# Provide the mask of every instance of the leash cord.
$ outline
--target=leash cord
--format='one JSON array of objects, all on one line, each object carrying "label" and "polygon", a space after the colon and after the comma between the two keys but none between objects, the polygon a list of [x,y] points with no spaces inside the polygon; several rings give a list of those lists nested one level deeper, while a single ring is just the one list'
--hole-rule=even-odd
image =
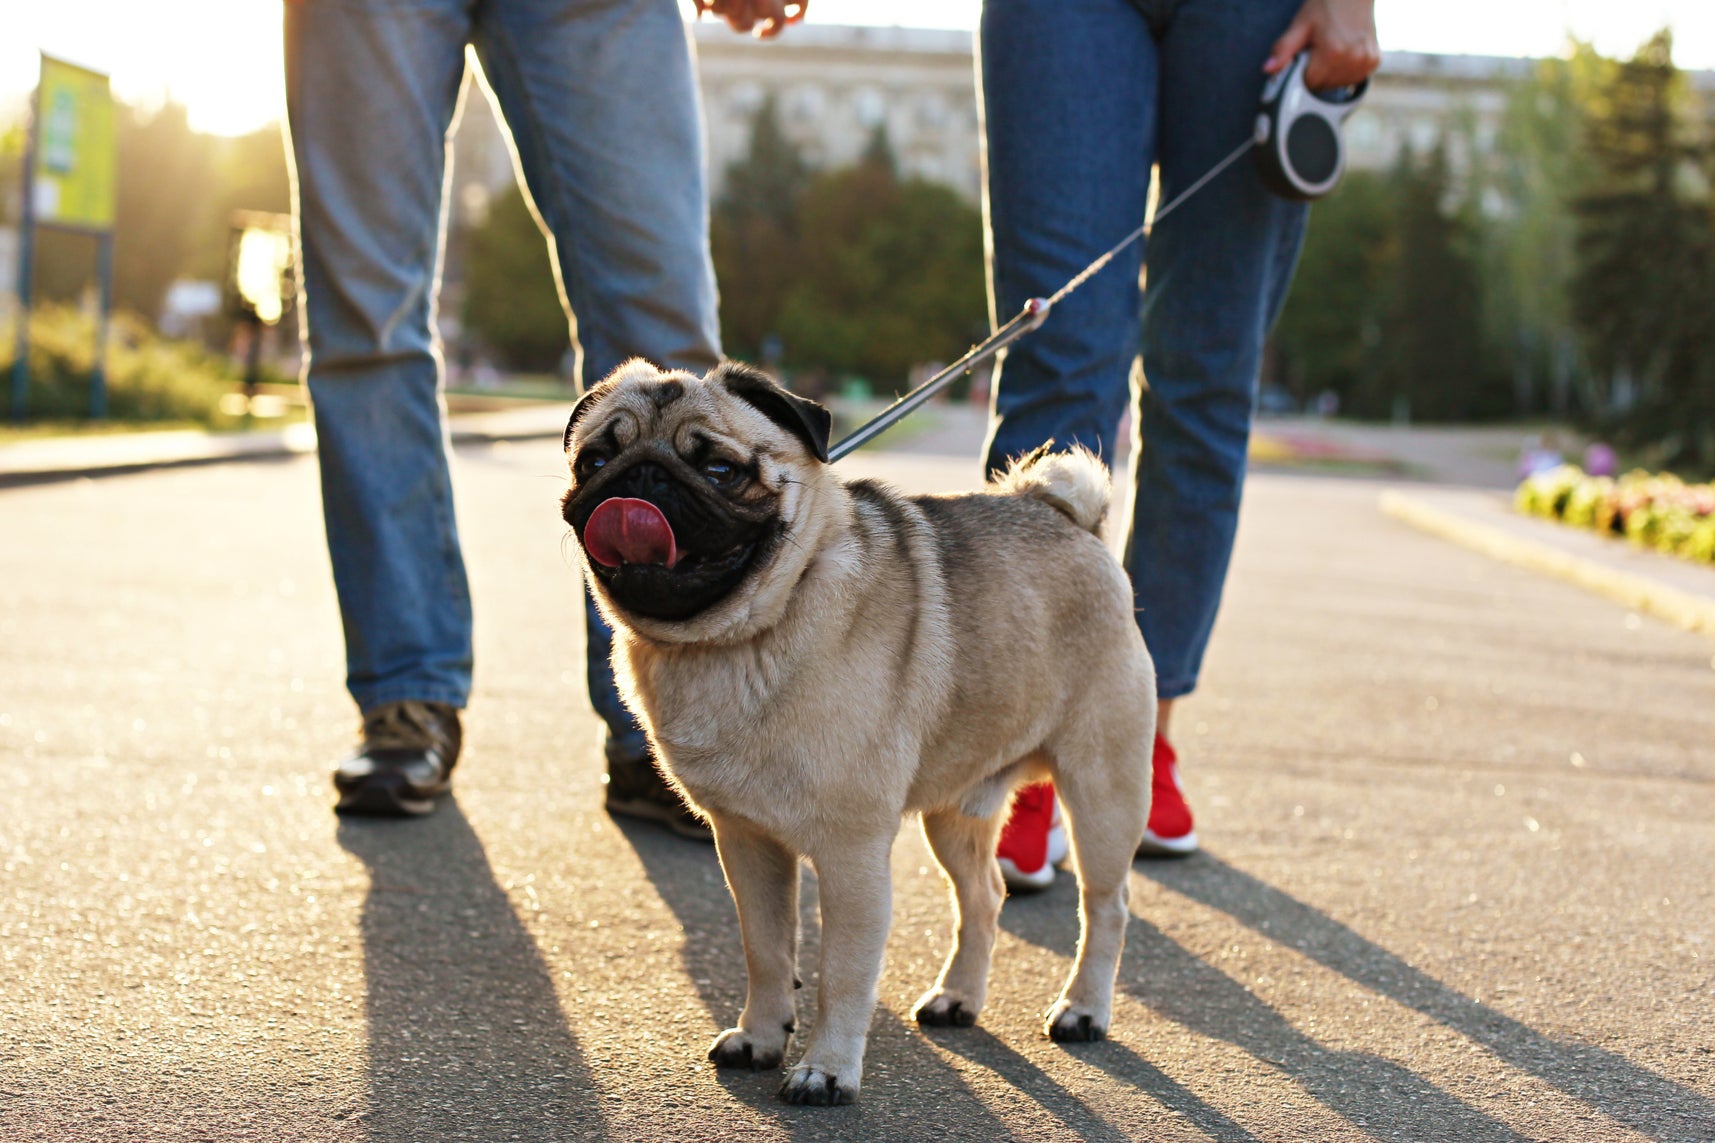
[{"label": "leash cord", "polygon": [[1155,211],[1153,217],[1096,258],[1048,298],[1030,298],[1018,314],[953,362],[906,394],[829,449],[829,463],[835,462],[871,441],[903,419],[960,376],[1042,325],[1052,310],[1053,306],[1075,291],[1133,243],[1149,234],[1154,225],[1192,196],[1253,147],[1255,141],[1248,138],[1183,191]]},{"label": "leash cord", "polygon": [[1198,179],[1163,206],[1156,210],[1153,217],[1097,258],[1046,300],[1050,308],[1073,292],[1107,265],[1111,260],[1128,247],[1148,234],[1156,224],[1252,148],[1253,140],[1247,139]]}]

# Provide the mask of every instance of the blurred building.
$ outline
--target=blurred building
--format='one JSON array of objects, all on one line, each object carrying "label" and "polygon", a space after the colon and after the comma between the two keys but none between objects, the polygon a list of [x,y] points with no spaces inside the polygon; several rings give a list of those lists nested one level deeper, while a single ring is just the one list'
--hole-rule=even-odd
[{"label": "blurred building", "polygon": [[[774,97],[782,128],[813,167],[834,168],[855,162],[877,127],[884,127],[902,172],[945,184],[973,202],[980,196],[981,182],[972,37],[968,32],[891,27],[796,26],[773,42],[739,35],[707,19],[692,26],[702,82],[710,168],[717,194],[726,168],[746,155],[752,118],[767,97]],[[1421,155],[1444,141],[1456,172],[1495,145],[1509,86],[1528,76],[1535,62],[1522,58],[1388,52],[1361,113],[1352,119],[1348,133],[1352,165],[1360,170],[1390,167],[1408,145]],[[456,144],[454,216],[465,223],[479,220],[490,196],[509,187],[513,171],[507,145],[484,98],[472,89]],[[1715,94],[1715,72],[1691,75],[1694,86]]]},{"label": "blurred building", "polygon": [[1530,58],[1387,52],[1361,110],[1350,119],[1346,132],[1350,162],[1355,169],[1377,169],[1392,166],[1407,147],[1420,156],[1445,143],[1454,170],[1466,170],[1473,159],[1494,149],[1511,86],[1528,78],[1537,64]]},{"label": "blurred building", "polygon": [[710,169],[718,183],[722,173],[747,153],[752,118],[767,97],[773,96],[783,131],[813,167],[835,168],[855,163],[878,127],[884,129],[902,173],[947,185],[974,202],[981,188],[972,38],[967,32],[885,27],[796,26],[773,42],[735,34],[712,20],[694,26],[707,125]]},{"label": "blurred building", "polygon": [[[747,153],[753,116],[768,96],[775,97],[782,128],[813,168],[835,168],[856,162],[878,126],[884,127],[902,173],[948,185],[973,202],[981,192],[971,35],[965,32],[885,27],[796,26],[774,42],[739,35],[710,19],[693,25],[707,128],[709,166],[717,194],[724,171]],[[513,170],[509,147],[484,95],[473,86],[466,99],[463,118],[454,145],[453,217],[460,223],[479,223],[492,197],[512,186]]]}]

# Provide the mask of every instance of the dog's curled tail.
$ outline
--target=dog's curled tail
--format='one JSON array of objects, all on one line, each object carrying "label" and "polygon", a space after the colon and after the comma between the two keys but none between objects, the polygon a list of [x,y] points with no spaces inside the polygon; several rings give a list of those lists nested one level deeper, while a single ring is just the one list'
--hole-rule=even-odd
[{"label": "dog's curled tail", "polygon": [[1011,462],[994,486],[999,494],[1029,496],[1048,503],[1082,528],[1100,537],[1110,500],[1111,482],[1107,468],[1093,452],[1081,446],[1065,451],[1054,451],[1050,442]]}]

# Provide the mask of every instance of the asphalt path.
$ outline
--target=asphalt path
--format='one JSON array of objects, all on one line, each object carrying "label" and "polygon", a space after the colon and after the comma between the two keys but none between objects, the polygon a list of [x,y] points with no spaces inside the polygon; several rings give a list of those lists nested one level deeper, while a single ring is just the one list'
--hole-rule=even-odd
[{"label": "asphalt path", "polygon": [[[1202,687],[1175,724],[1206,853],[1184,862],[1138,864],[1112,1039],[1068,1048],[1047,1041],[1038,1024],[1069,966],[1077,929],[1073,878],[1005,906],[990,1002],[977,1028],[918,1031],[908,1013],[947,949],[950,906],[914,822],[894,852],[895,918],[860,1103],[844,1109],[787,1108],[774,1098],[779,1074],[715,1072],[703,1053],[741,1007],[745,977],[734,916],[711,848],[603,814],[596,723],[586,706],[576,580],[555,505],[562,475],[552,441],[462,447],[457,462],[461,520],[476,599],[479,675],[456,798],[424,822],[338,822],[326,774],[353,734],[311,460],[296,458],[0,489],[0,1140],[1363,1140],[1715,1140],[1715,829],[1715,644],[1383,518],[1367,483],[1275,475],[1253,477],[1231,587]],[[973,463],[883,454],[846,463],[917,488],[963,487]],[[815,1020],[816,893],[806,872],[800,1027]]]}]

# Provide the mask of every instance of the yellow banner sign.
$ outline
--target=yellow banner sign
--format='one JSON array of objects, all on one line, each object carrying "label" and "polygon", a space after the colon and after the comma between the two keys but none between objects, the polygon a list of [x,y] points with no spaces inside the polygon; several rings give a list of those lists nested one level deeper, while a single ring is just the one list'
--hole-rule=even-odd
[{"label": "yellow banner sign", "polygon": [[103,231],[110,230],[114,223],[116,197],[115,178],[117,164],[115,112],[108,76],[43,55],[35,121],[35,175],[32,202],[37,223]]}]

